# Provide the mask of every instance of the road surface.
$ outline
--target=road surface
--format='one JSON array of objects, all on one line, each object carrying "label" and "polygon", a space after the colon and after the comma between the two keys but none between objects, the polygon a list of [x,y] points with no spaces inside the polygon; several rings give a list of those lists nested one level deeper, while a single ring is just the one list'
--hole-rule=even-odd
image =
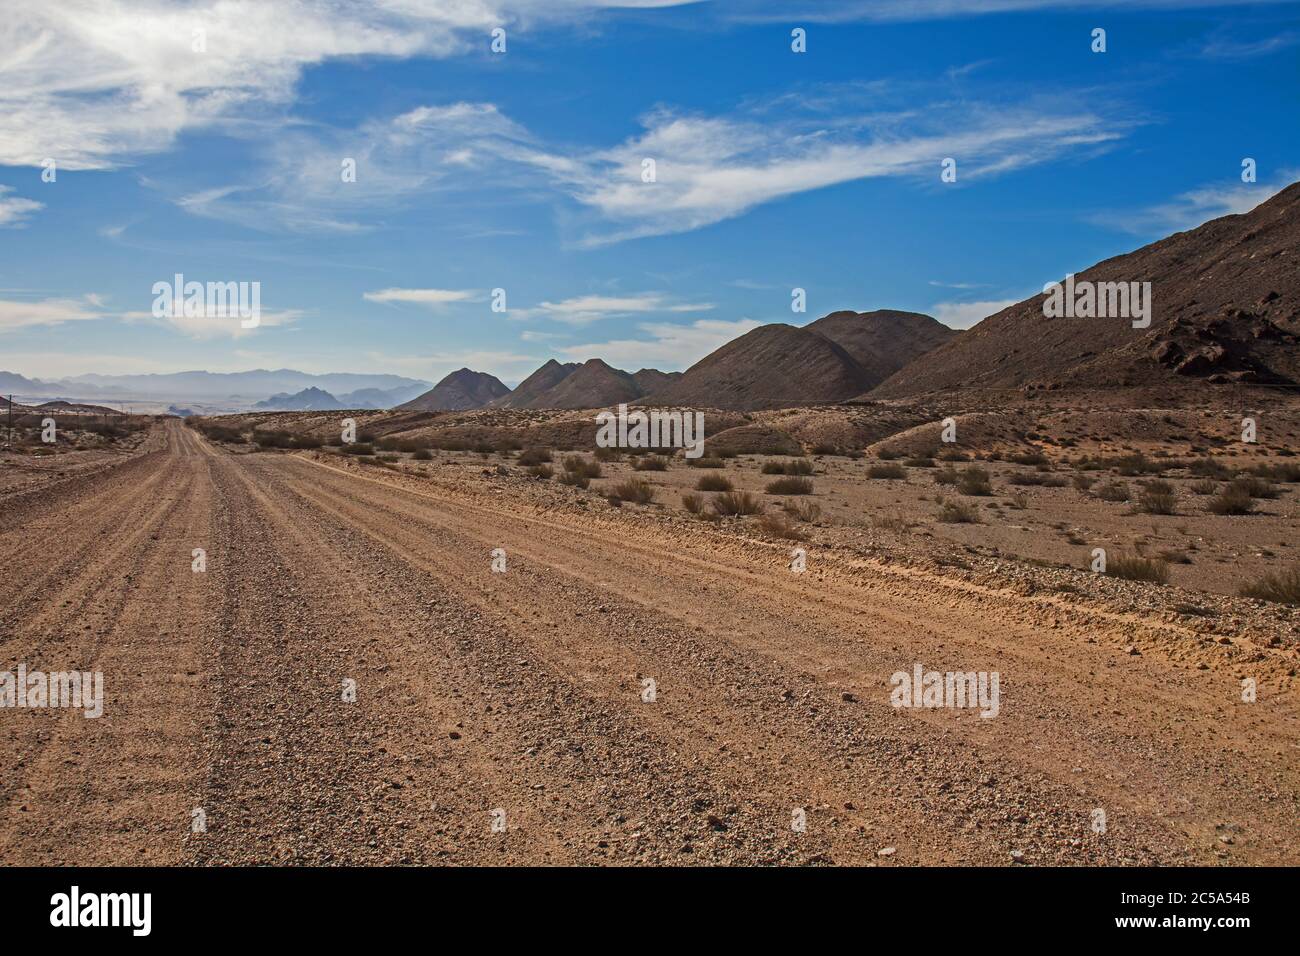
[{"label": "road surface", "polygon": [[[104,716],[37,708],[0,709],[0,864],[597,864],[1296,864],[1300,753],[1296,700],[1262,686],[1257,703],[1240,702],[1240,675],[1175,624],[1071,604],[1071,596],[988,588],[917,570],[812,550],[804,575],[789,571],[789,548],[745,540],[704,523],[669,523],[610,509],[547,509],[507,482],[412,478],[321,453],[233,454],[171,420],[131,460],[0,500],[0,668],[99,671],[105,676]],[[1000,711],[893,708],[889,675],[915,666],[938,670],[999,673]],[[206,551],[206,571],[192,570],[194,548]],[[505,573],[493,572],[493,549],[504,550]]]}]

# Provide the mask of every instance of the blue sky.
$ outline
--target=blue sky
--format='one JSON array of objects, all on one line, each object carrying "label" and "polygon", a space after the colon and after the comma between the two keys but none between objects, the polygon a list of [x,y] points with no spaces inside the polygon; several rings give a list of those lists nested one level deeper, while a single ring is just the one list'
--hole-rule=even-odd
[{"label": "blue sky", "polygon": [[[1294,3],[1215,5],[1169,2],[1079,5],[1042,0],[853,0],[810,3],[553,0],[394,0],[341,7],[322,2],[118,3],[67,0],[44,11],[8,11],[0,40],[0,368],[32,376],[291,367],[307,371],[389,372],[433,380],[464,364],[514,383],[549,357],[681,370],[744,330],[769,321],[802,324],[837,308],[926,311],[960,328],[1072,271],[1213,217],[1249,209],[1300,175],[1300,11]],[[251,330],[232,320],[154,318],[152,286],[180,272],[189,280],[261,282],[262,324]],[[790,311],[794,287],[807,290],[807,313]],[[941,161],[956,159],[957,181],[941,182]],[[806,29],[806,53],[791,51],[793,28]],[[1241,163],[1256,160],[1257,183],[1242,183]],[[491,52],[493,28],[505,29],[506,52]],[[1092,53],[1093,29],[1106,30],[1106,53]],[[342,182],[342,161],[356,159],[356,182]],[[506,312],[489,307],[496,288],[505,289]],[[643,182],[644,160],[655,160],[655,182]]]}]

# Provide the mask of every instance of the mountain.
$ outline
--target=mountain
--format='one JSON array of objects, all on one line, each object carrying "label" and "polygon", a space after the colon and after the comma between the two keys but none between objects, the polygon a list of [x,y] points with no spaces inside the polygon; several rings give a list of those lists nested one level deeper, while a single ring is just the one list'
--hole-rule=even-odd
[{"label": "mountain", "polygon": [[399,406],[401,410],[423,411],[446,410],[463,410],[479,408],[498,398],[509,394],[510,390],[493,375],[462,368],[443,378],[434,388]]},{"label": "mountain", "polygon": [[294,394],[282,393],[273,396],[269,399],[254,404],[253,408],[259,410],[292,411],[319,410],[333,410],[351,407],[342,403],[332,395],[318,388],[310,387]]},{"label": "mountain", "polygon": [[426,391],[428,384],[422,382],[388,389],[372,388],[365,388],[339,395],[338,399],[344,408],[359,409],[390,409],[411,400]]},{"label": "mountain", "polygon": [[883,309],[869,312],[840,311],[831,313],[803,327],[838,344],[879,383],[920,356],[960,334],[930,316],[920,313]]},{"label": "mountain", "polygon": [[679,372],[666,373],[656,369],[644,368],[632,374],[632,378],[644,394],[649,394],[667,387],[682,377],[683,373]]},{"label": "mountain", "polygon": [[1165,385],[1191,381],[1300,383],[1300,183],[1293,184],[1248,213],[1222,217],[1095,265],[1074,277],[1075,282],[1150,282],[1151,327],[1135,330],[1129,318],[1045,318],[1042,293],[997,313],[898,371],[871,393],[871,398],[904,396],[952,389],[1086,388]]},{"label": "mountain", "polygon": [[561,380],[558,384],[542,393],[526,406],[532,408],[575,409],[604,407],[634,401],[642,395],[642,391],[633,376],[624,371],[613,368],[602,360],[593,358],[581,365]]},{"label": "mountain", "polygon": [[560,363],[552,358],[526,378],[509,394],[491,402],[492,407],[515,408],[533,407],[531,403],[555,386],[579,367],[578,363]]},{"label": "mountain", "polygon": [[729,409],[755,409],[838,402],[860,395],[878,381],[841,346],[811,330],[778,323],[760,326],[727,343],[688,369],[679,379],[659,391],[645,397],[644,404],[696,405]]}]

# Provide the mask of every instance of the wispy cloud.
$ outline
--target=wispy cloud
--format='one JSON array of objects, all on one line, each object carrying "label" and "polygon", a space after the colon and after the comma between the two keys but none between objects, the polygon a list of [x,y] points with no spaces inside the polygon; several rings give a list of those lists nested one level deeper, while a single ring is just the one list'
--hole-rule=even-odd
[{"label": "wispy cloud", "polygon": [[19,227],[25,224],[28,216],[43,207],[42,203],[16,196],[9,196],[13,191],[13,187],[0,184],[0,227]]},{"label": "wispy cloud", "polygon": [[257,118],[292,103],[303,69],[345,57],[445,57],[485,50],[490,29],[499,26],[527,29],[533,25],[582,21],[601,8],[669,6],[688,0],[466,0],[462,2],[291,0],[234,0],[205,4],[175,4],[154,0],[67,0],[46,4],[0,1],[0,66],[6,81],[0,85],[0,165],[38,165],[46,158],[56,158],[61,169],[112,169],[139,155],[168,150],[182,131]]},{"label": "wispy cloud", "polygon": [[102,306],[102,299],[96,295],[87,295],[80,298],[48,298],[34,301],[0,300],[0,332],[36,326],[56,326],[71,322],[95,320],[108,317]]},{"label": "wispy cloud", "polygon": [[535,307],[511,311],[510,316],[518,319],[542,317],[572,325],[584,325],[604,319],[651,313],[687,313],[709,311],[715,307],[710,303],[678,303],[658,293],[640,293],[620,296],[588,295],[575,297],[556,302],[546,301]]},{"label": "wispy cloud", "polygon": [[[820,94],[816,108],[790,107],[773,115],[763,103],[750,103],[731,116],[694,115],[660,107],[642,118],[643,131],[615,146],[580,147],[546,144],[489,102],[422,107],[348,131],[302,127],[276,139],[256,184],[221,186],[184,196],[178,201],[189,211],[255,226],[317,232],[360,229],[388,210],[409,207],[410,197],[454,190],[496,205],[509,195],[529,203],[545,198],[565,208],[574,246],[595,247],[635,238],[686,232],[742,215],[757,206],[806,192],[862,179],[892,177],[937,184],[942,158],[957,159],[961,184],[1069,155],[1086,156],[1125,136],[1133,121],[1042,101],[1011,106],[942,100],[893,112],[861,113],[853,91]],[[845,114],[830,116],[823,98],[846,95]],[[341,158],[356,159],[356,180],[345,182],[340,175]],[[655,163],[653,182],[642,177],[649,159]]]},{"label": "wispy cloud", "polygon": [[469,301],[475,298],[480,294],[472,290],[388,288],[381,290],[363,293],[363,298],[368,301],[379,303],[398,303],[415,304],[435,309],[453,303]]},{"label": "wispy cloud", "polygon": [[954,329],[969,329],[985,318],[1015,304],[1021,300],[1010,299],[972,302],[944,302],[935,304],[930,311],[938,321]]},{"label": "wispy cloud", "polygon": [[1199,51],[1201,56],[1212,59],[1239,60],[1263,56],[1293,47],[1300,43],[1300,32],[1292,31],[1285,31],[1269,37],[1257,40],[1239,40],[1220,35],[1214,37],[1206,42]]},{"label": "wispy cloud", "polygon": [[1164,234],[1194,228],[1210,220],[1227,215],[1246,213],[1275,195],[1300,175],[1297,171],[1285,171],[1282,179],[1269,184],[1260,183],[1246,184],[1241,182],[1207,185],[1179,194],[1169,201],[1133,210],[1104,210],[1088,215],[1086,221],[1109,228],[1140,235]]},{"label": "wispy cloud", "polygon": [[585,360],[597,356],[616,366],[632,370],[652,366],[665,371],[683,370],[736,337],[764,324],[748,318],[733,321],[702,319],[689,324],[654,322],[641,323],[636,327],[645,337],[586,343],[557,349],[560,354],[572,360]]},{"label": "wispy cloud", "polygon": [[257,326],[244,328],[240,317],[188,316],[181,314],[154,316],[151,311],[130,311],[120,314],[120,318],[130,323],[148,323],[173,330],[189,338],[202,341],[225,339],[242,339],[256,334],[262,329],[276,327],[294,328],[296,322],[304,316],[304,311],[297,309],[271,310],[260,310]]}]

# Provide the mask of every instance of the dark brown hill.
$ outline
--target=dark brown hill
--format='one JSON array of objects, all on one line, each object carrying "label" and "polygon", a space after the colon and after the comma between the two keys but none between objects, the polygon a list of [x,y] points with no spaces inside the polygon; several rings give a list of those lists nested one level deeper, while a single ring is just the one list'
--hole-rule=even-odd
[{"label": "dark brown hill", "polygon": [[579,367],[578,363],[560,363],[554,359],[550,359],[526,378],[510,393],[490,403],[491,407],[510,408],[518,408],[535,407],[531,403],[571,374]]},{"label": "dark brown hill", "polygon": [[870,393],[872,398],[905,396],[954,389],[1151,387],[1190,381],[1300,383],[1300,186],[1297,182],[1246,214],[1222,217],[1096,265],[1075,276],[1075,282],[1151,282],[1152,320],[1149,329],[1135,329],[1128,318],[1045,318],[1043,312],[1044,294],[1037,295],[987,318],[968,331],[908,364]]},{"label": "dark brown hill", "polygon": [[527,404],[529,408],[579,409],[584,408],[599,408],[634,401],[641,396],[642,392],[633,376],[624,371],[613,368],[600,359],[591,359],[563,378],[557,385],[541,394]]},{"label": "dark brown hill", "polygon": [[813,322],[803,328],[817,333],[841,346],[879,383],[920,356],[960,334],[930,316],[920,313],[883,309],[867,312],[837,311]]},{"label": "dark brown hill", "polygon": [[398,410],[428,411],[445,410],[462,410],[480,408],[497,398],[508,394],[510,390],[493,375],[462,368],[448,375],[430,390],[410,401],[398,406]]},{"label": "dark brown hill", "polygon": [[842,401],[860,394],[877,381],[853,359],[845,349],[815,332],[783,324],[768,324],[752,330],[721,347],[688,369],[678,381],[644,398],[643,404],[696,405],[729,409],[756,409]]}]

